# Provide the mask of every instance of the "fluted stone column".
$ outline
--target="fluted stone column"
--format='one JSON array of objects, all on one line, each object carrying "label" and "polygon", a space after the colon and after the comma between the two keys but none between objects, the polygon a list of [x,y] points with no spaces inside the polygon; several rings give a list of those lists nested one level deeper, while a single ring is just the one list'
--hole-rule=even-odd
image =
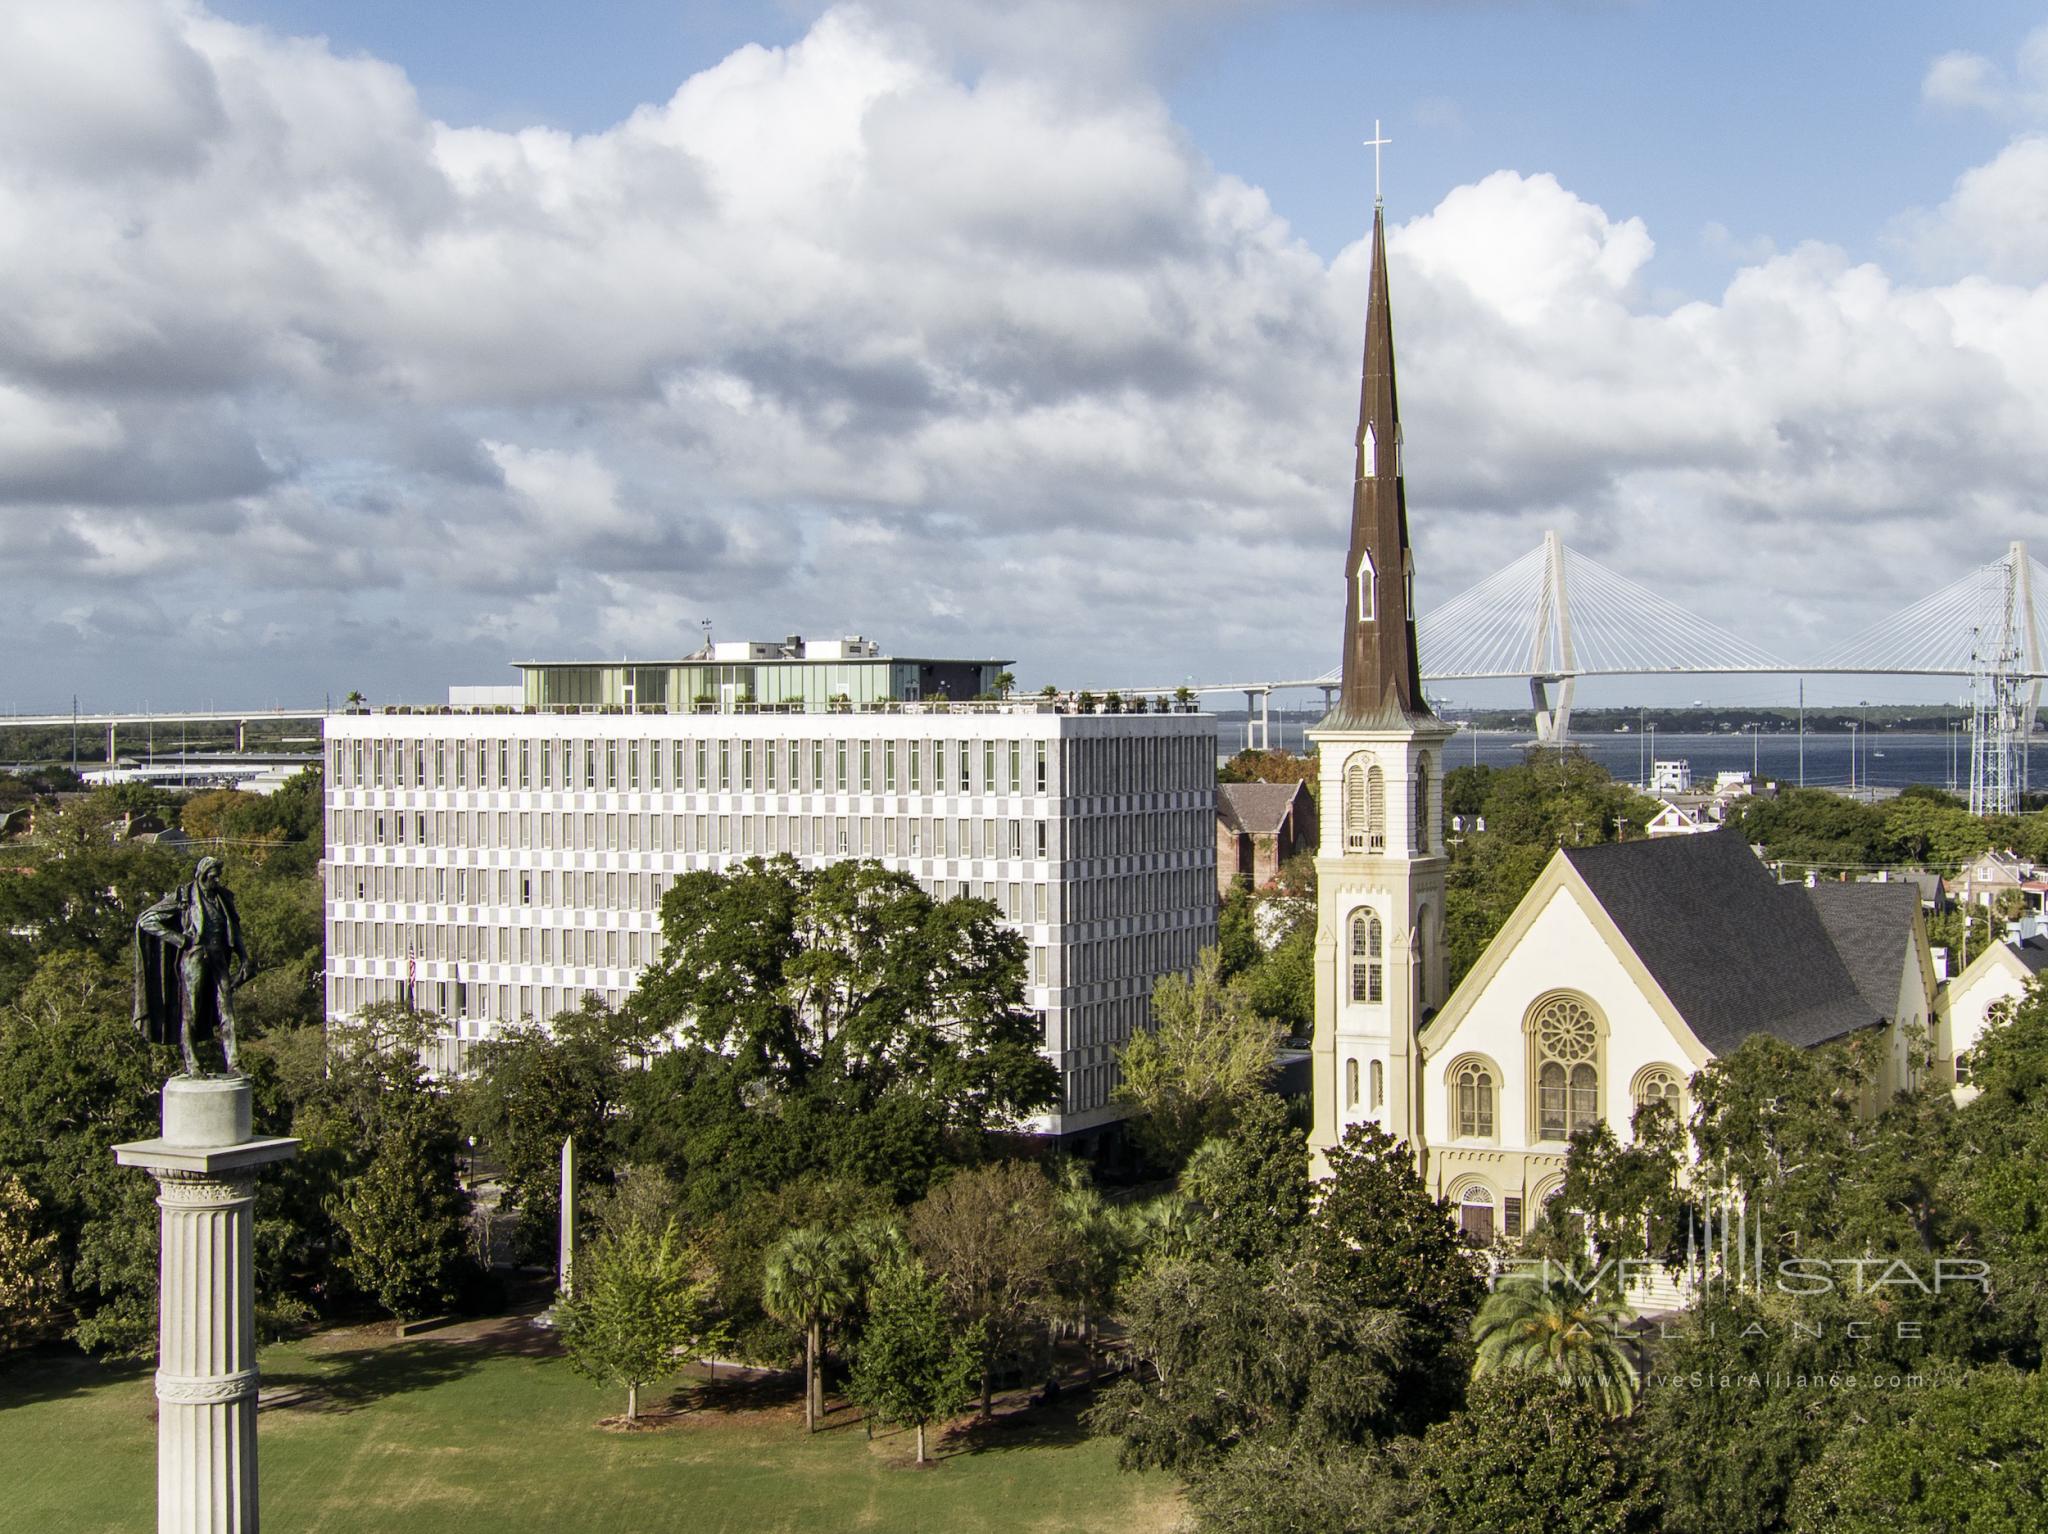
[{"label": "fluted stone column", "polygon": [[256,1174],[261,1167],[296,1155],[298,1140],[251,1138],[250,1085],[242,1078],[175,1077],[164,1086],[162,1138],[114,1147],[119,1163],[149,1170],[160,1185],[159,1365],[155,1380],[158,1409],[158,1534],[255,1534],[258,1529],[257,1420],[258,1377],[254,1341],[253,1205]]}]

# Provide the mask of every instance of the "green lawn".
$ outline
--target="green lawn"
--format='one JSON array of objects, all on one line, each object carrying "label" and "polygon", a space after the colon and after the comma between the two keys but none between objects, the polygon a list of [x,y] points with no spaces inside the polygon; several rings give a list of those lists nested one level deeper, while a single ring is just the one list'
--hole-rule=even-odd
[{"label": "green lawn", "polygon": [[[1111,1444],[1084,1436],[1068,1407],[1047,1408],[940,1441],[941,1462],[922,1471],[909,1467],[909,1434],[879,1434],[871,1445],[851,1409],[835,1411],[830,1428],[806,1440],[793,1395],[717,1390],[677,1395],[682,1412],[658,1430],[622,1434],[596,1425],[624,1404],[541,1350],[426,1338],[397,1343],[346,1331],[264,1350],[264,1391],[286,1396],[259,1417],[265,1525],[306,1534],[424,1534],[475,1528],[498,1534],[577,1534],[580,1530],[803,1531],[865,1530],[965,1534],[980,1530],[1165,1534],[1179,1524],[1180,1506],[1169,1477],[1118,1473]],[[33,1359],[0,1368],[0,1530],[124,1533],[153,1526],[154,1432],[149,1371],[66,1359]],[[642,1399],[660,1407],[667,1393],[656,1388]]]}]

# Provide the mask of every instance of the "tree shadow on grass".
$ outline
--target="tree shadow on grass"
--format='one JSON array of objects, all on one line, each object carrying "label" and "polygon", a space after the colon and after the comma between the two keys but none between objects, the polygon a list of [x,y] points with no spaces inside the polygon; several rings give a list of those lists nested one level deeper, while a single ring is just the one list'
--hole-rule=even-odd
[{"label": "tree shadow on grass", "polygon": [[992,1419],[962,1419],[946,1430],[940,1439],[945,1453],[966,1452],[979,1454],[1076,1446],[1092,1436],[1081,1417],[1089,1398],[1082,1392],[1068,1391],[1047,1404],[1000,1407]]},{"label": "tree shadow on grass", "polygon": [[53,1343],[0,1360],[0,1412],[65,1398],[87,1391],[148,1377],[153,1366],[146,1360],[98,1360],[68,1344]]},{"label": "tree shadow on grass", "polygon": [[258,1411],[352,1412],[388,1397],[437,1386],[472,1374],[490,1355],[482,1350],[415,1341],[370,1348],[347,1349],[310,1355],[298,1366],[265,1368]]},{"label": "tree shadow on grass", "polygon": [[737,1371],[729,1374],[698,1378],[671,1394],[665,1405],[676,1413],[695,1413],[731,1417],[761,1414],[779,1414],[794,1410],[801,1415],[803,1392],[802,1375],[785,1372]]}]

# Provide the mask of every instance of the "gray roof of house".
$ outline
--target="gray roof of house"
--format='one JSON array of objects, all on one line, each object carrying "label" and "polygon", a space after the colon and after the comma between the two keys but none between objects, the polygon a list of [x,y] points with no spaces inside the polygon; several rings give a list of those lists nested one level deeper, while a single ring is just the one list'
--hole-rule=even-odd
[{"label": "gray roof of house", "polygon": [[2040,974],[2048,965],[2048,938],[2033,936],[2008,945],[2023,965],[2033,974]]},{"label": "gray roof of house", "polygon": [[1226,827],[1235,832],[1259,835],[1277,834],[1298,797],[1308,792],[1303,782],[1281,784],[1259,783],[1217,784],[1217,811]]},{"label": "gray roof of house", "polygon": [[1715,1054],[1728,1053],[1754,1034],[1767,1033],[1803,1048],[1885,1021],[1894,1008],[1906,962],[1919,893],[1910,885],[1833,885],[1812,889],[1778,883],[1735,830],[1569,849],[1564,853],[1695,1034]]}]

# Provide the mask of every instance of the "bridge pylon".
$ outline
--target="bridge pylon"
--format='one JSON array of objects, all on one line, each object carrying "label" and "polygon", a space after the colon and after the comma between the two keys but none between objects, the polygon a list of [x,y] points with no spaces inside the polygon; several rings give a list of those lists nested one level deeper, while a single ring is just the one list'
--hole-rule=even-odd
[{"label": "bridge pylon", "polygon": [[[1530,679],[1535,735],[1539,742],[1562,745],[1567,742],[1576,679],[1571,617],[1563,545],[1558,531],[1546,530],[1543,547],[1544,565],[1531,641]],[[1555,707],[1550,704],[1548,686],[1556,682],[1560,689]]]}]

